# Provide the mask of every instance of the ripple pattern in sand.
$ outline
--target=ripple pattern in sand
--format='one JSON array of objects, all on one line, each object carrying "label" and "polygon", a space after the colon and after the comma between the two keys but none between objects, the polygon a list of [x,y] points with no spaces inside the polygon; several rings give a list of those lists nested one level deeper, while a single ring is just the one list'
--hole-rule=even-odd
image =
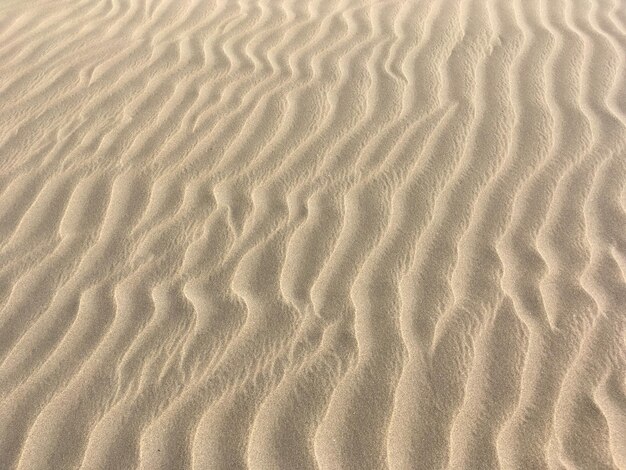
[{"label": "ripple pattern in sand", "polygon": [[620,0],[66,0],[0,1],[0,468],[5,469],[486,469],[626,469],[626,3]]}]

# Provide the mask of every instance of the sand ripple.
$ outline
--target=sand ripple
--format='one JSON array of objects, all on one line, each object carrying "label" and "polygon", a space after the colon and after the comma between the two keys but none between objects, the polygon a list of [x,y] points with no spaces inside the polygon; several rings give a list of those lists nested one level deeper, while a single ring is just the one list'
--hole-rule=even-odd
[{"label": "sand ripple", "polygon": [[0,3],[0,468],[5,469],[422,469],[626,469],[626,2],[617,0],[439,0],[363,2],[359,0],[7,0]]}]

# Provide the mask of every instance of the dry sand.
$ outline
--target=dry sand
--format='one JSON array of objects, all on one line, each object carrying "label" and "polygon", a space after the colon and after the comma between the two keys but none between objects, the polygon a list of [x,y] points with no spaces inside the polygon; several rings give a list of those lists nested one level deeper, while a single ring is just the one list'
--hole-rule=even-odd
[{"label": "dry sand", "polygon": [[10,469],[356,469],[626,469],[626,0],[429,0],[409,1],[301,0],[0,0],[0,469]]}]

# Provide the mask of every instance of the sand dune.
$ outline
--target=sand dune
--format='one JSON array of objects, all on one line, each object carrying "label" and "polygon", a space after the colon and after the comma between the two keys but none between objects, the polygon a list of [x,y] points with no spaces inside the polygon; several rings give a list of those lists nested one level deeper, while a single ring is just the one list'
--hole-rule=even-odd
[{"label": "sand dune", "polygon": [[0,469],[8,469],[456,469],[626,469],[626,2],[619,0],[331,0],[5,0],[0,3]]}]

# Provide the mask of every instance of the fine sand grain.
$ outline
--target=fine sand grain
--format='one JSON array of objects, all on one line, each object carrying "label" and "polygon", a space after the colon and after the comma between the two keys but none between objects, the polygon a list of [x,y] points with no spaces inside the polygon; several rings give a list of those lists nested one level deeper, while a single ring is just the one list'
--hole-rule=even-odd
[{"label": "fine sand grain", "polygon": [[626,469],[626,0],[0,0],[0,470],[253,469],[261,470],[476,469]]}]

